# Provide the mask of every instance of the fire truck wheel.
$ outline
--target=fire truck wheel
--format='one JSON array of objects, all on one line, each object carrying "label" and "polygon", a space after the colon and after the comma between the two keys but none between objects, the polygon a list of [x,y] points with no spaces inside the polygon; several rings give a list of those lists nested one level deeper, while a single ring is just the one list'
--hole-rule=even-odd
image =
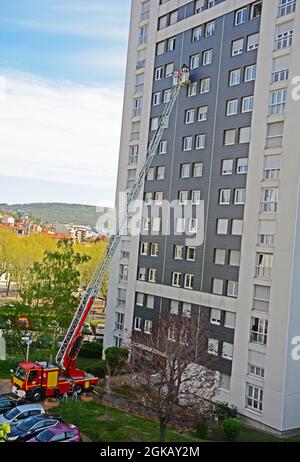
[{"label": "fire truck wheel", "polygon": [[77,394],[77,395],[81,395],[83,393],[84,389],[85,388],[81,385],[76,385],[74,389],[74,392],[78,393]]},{"label": "fire truck wheel", "polygon": [[42,401],[43,397],[44,397],[44,393],[42,389],[37,388],[32,391],[31,398],[34,402],[37,402]]}]

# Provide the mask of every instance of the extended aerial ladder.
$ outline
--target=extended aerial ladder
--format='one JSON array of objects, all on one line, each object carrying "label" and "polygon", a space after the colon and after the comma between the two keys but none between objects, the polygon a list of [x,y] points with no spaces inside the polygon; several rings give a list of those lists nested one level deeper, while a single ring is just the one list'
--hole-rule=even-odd
[{"label": "extended aerial ladder", "polygon": [[115,234],[111,238],[105,252],[104,256],[98,264],[91,280],[82,298],[79,306],[75,314],[58,352],[56,359],[57,366],[66,371],[69,376],[77,375],[79,371],[76,368],[76,359],[80,349],[82,340],[82,330],[85,322],[92,308],[96,298],[101,289],[103,283],[108,270],[109,265],[121,239],[122,234],[122,230],[127,223],[130,206],[138,197],[143,187],[143,183],[152,164],[163,136],[164,130],[168,125],[169,119],[182,86],[188,86],[190,82],[189,79],[189,69],[184,65],[179,72],[174,73],[174,84],[169,101],[166,105],[162,114],[159,120],[158,127],[149,145],[145,161],[131,190],[128,195],[125,210],[118,224]]}]

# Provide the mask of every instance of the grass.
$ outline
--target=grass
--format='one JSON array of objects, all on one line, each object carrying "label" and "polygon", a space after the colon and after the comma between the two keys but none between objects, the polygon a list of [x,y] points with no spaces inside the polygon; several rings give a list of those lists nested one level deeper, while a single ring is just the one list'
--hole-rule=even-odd
[{"label": "grass", "polygon": [[[94,442],[159,442],[159,428],[158,423],[139,417],[125,413],[117,409],[111,408],[108,409],[109,420],[102,419],[106,413],[106,406],[93,402],[79,402],[77,403],[62,403],[59,407],[55,409],[54,413],[59,415],[68,422],[78,426],[81,432]],[[193,434],[183,432],[168,427],[166,435],[166,442],[200,442]]]},{"label": "grass", "polygon": [[80,355],[77,359],[77,367],[80,369],[86,370],[89,369],[93,369],[101,366],[101,359],[99,358],[92,358],[80,357]]},{"label": "grass", "polygon": [[10,369],[16,370],[17,361],[18,363],[17,359],[7,359],[9,360],[1,361],[0,362],[0,379],[7,379],[11,378],[11,374]]}]

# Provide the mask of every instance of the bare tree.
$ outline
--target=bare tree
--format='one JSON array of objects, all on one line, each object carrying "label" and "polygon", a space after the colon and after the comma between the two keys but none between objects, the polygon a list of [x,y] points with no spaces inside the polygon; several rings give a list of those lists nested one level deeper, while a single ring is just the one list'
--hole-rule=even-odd
[{"label": "bare tree", "polygon": [[160,430],[160,441],[165,441],[166,428],[171,419],[177,416],[188,418],[192,415],[199,415],[203,418],[207,417],[213,405],[212,401],[216,394],[220,384],[215,368],[217,356],[208,354],[208,339],[210,335],[210,325],[207,319],[198,317],[186,317],[182,312],[178,315],[166,314],[162,316],[151,334],[134,332],[131,343],[131,356],[130,369],[131,383],[134,388],[137,401],[154,411],[159,420]]}]

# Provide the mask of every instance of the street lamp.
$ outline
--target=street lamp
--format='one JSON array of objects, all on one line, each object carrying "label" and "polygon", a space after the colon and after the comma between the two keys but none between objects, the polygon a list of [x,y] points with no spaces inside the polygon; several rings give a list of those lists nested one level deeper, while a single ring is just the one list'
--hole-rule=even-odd
[{"label": "street lamp", "polygon": [[22,337],[21,340],[27,345],[26,354],[26,362],[28,362],[29,356],[29,350],[31,343],[32,345],[32,340],[30,335],[29,334],[27,335]]}]

